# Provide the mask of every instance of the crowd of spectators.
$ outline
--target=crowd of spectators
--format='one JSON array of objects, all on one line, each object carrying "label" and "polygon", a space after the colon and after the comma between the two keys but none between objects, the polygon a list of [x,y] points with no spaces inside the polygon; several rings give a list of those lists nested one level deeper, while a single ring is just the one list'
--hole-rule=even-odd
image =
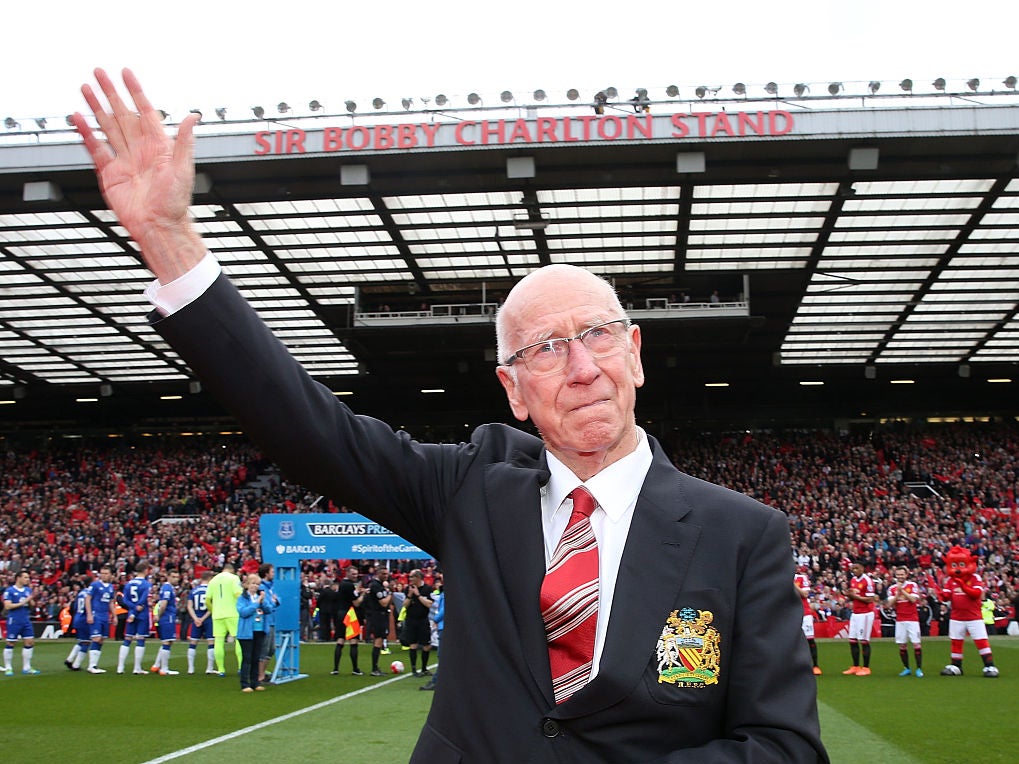
[{"label": "crowd of spectators", "polygon": [[[788,513],[794,553],[814,583],[810,601],[819,620],[846,615],[845,591],[850,560],[862,562],[882,586],[890,583],[895,565],[906,565],[917,582],[928,588],[941,576],[941,557],[954,543],[969,547],[980,560],[979,569],[995,602],[1005,608],[1019,592],[1019,547],[1017,499],[1019,488],[1019,427],[1014,423],[947,425],[917,429],[882,429],[860,434],[817,430],[696,434],[673,438],[667,445],[676,464],[685,472],[739,490]],[[139,442],[67,443],[36,449],[7,448],[0,477],[0,580],[5,584],[19,569],[30,569],[37,592],[35,617],[52,620],[103,561],[113,563],[117,580],[124,581],[142,556],[158,570],[178,569],[184,582],[231,559],[241,569],[259,562],[258,517],[266,512],[341,511],[338,507],[281,478],[244,438],[201,437]],[[342,575],[344,561],[322,560],[305,563],[304,577],[311,591]],[[412,563],[397,561],[395,584]],[[930,602],[931,620],[939,618],[937,601]]]}]

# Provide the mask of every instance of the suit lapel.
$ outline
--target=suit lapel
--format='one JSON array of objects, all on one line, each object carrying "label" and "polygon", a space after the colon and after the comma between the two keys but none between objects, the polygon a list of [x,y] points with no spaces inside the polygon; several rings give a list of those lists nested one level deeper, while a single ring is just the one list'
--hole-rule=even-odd
[{"label": "suit lapel", "polygon": [[523,454],[511,462],[493,464],[486,470],[486,504],[501,581],[505,582],[505,592],[513,614],[525,660],[537,686],[550,705],[554,703],[546,637],[539,607],[539,596],[545,570],[544,545],[541,516],[540,487],[548,481],[549,475],[543,451],[539,461]]},{"label": "suit lapel", "polygon": [[621,562],[613,598],[611,615],[597,677],[560,707],[564,716],[589,714],[612,705],[631,693],[643,675],[662,629],[680,591],[701,532],[700,526],[681,522],[689,510],[679,486],[681,475],[664,456],[660,447],[655,447],[655,460],[647,475],[636,504]]}]

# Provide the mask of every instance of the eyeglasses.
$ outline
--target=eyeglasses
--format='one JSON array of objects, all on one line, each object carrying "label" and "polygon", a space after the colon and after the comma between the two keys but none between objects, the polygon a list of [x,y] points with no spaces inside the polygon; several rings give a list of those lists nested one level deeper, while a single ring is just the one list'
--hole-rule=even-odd
[{"label": "eyeglasses", "polygon": [[531,373],[539,376],[560,372],[566,367],[569,355],[569,343],[575,340],[581,341],[594,358],[604,358],[615,354],[622,350],[626,343],[627,329],[630,324],[629,319],[623,318],[610,321],[588,328],[574,337],[566,338],[553,338],[534,343],[516,351],[505,361],[505,365],[510,366],[520,359]]}]

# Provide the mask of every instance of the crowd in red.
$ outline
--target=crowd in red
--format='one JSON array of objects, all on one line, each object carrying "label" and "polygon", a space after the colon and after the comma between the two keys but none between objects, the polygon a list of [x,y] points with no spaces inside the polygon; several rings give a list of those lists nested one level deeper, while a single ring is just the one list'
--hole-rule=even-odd
[{"label": "crowd in red", "polygon": [[[992,597],[1004,606],[1016,597],[1019,580],[1018,496],[1019,484],[1019,427],[1011,424],[942,426],[921,431],[887,429],[863,434],[839,434],[825,431],[765,432],[678,437],[669,444],[675,462],[686,472],[748,494],[788,513],[795,556],[814,581],[811,603],[820,620],[845,614],[849,560],[859,561],[886,584],[895,565],[907,565],[916,581],[927,587],[941,574],[941,555],[955,543],[972,548]],[[145,556],[158,569],[179,569],[185,582],[197,577],[205,568],[218,569],[228,558],[243,567],[257,565],[259,554],[258,519],[262,513],[310,511],[317,496],[277,478],[258,488],[250,481],[271,467],[245,439],[235,438],[183,438],[129,445],[117,441],[29,450],[12,448],[3,456],[0,489],[0,578],[5,586],[19,569],[29,568],[37,589],[36,617],[53,618],[103,561],[113,563],[117,577],[127,577],[138,559]],[[324,581],[340,574],[339,561],[309,561],[306,570],[310,581]],[[312,511],[340,511],[326,501]]]}]

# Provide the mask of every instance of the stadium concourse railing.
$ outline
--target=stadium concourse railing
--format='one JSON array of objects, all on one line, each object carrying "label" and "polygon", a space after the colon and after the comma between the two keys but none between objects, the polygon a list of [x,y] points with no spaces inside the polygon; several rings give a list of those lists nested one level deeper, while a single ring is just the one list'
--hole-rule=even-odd
[{"label": "stadium concourse railing", "polygon": [[[361,327],[375,327],[432,324],[493,323],[499,304],[491,302],[474,303],[433,305],[426,310],[412,311],[393,311],[357,312],[354,316],[354,325]],[[647,298],[642,308],[628,302],[625,306],[628,313],[635,320],[643,318],[653,319],[749,317],[749,301],[693,302],[671,302],[665,298]]]}]

